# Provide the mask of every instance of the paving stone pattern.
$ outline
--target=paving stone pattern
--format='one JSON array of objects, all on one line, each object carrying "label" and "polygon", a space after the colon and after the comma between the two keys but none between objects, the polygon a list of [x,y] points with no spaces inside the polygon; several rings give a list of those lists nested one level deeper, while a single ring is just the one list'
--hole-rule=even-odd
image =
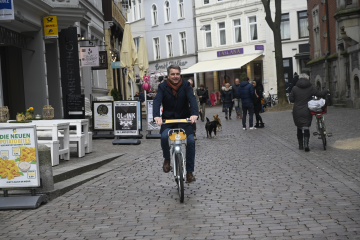
[{"label": "paving stone pattern", "polygon": [[297,149],[296,132],[292,119],[291,111],[262,114],[266,127],[262,129],[242,131],[239,119],[226,121],[220,107],[207,108],[207,115],[221,114],[224,131],[220,132],[217,139],[205,139],[204,123],[198,123],[198,140],[196,144],[196,159],[195,174],[197,182],[185,186],[185,202],[180,205],[175,184],[171,175],[162,172],[162,155],[160,149],[159,140],[142,140],[141,146],[111,146],[111,140],[94,140],[94,148],[98,151],[114,152],[121,151],[127,154],[104,166],[112,166],[114,170],[84,184],[36,210],[0,212],[0,239],[158,239],[332,239],[360,239],[360,191],[359,174],[360,150],[340,150],[332,147],[336,140],[360,137],[360,110],[330,108],[326,117],[328,129],[332,131],[334,135],[329,141],[328,151],[322,151],[321,140],[312,137],[310,142],[311,152],[306,153]]}]

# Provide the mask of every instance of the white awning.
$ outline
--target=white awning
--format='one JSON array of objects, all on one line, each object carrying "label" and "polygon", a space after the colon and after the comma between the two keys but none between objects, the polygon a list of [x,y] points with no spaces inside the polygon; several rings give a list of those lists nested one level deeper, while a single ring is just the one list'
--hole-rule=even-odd
[{"label": "white awning", "polygon": [[207,61],[199,62],[190,67],[189,68],[182,71],[181,74],[187,74],[205,72],[220,71],[225,70],[238,69],[242,67],[244,65],[250,62],[258,57],[262,55],[263,54],[260,54],[256,55],[247,55],[239,57],[236,57],[221,59]]}]

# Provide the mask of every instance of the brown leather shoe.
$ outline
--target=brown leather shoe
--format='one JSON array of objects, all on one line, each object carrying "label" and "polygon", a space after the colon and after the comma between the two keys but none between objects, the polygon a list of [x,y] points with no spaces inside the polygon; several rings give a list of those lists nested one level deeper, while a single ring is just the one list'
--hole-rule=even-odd
[{"label": "brown leather shoe", "polygon": [[194,177],[192,172],[187,172],[186,179],[187,179],[187,183],[190,183],[196,181],[196,178]]},{"label": "brown leather shoe", "polygon": [[166,173],[168,173],[171,169],[170,163],[170,159],[164,159],[163,167],[163,171]]}]

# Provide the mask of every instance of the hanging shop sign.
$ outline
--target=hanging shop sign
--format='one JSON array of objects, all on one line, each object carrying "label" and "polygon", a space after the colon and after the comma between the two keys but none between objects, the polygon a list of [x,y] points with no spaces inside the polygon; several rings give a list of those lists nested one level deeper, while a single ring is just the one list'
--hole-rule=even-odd
[{"label": "hanging shop sign", "polygon": [[114,131],[114,135],[116,136],[129,135],[138,135],[139,133],[139,122],[138,115],[139,113],[138,106],[139,108],[138,101],[115,101],[114,104],[114,124],[115,122]]},{"label": "hanging shop sign", "polygon": [[93,108],[92,106],[93,112],[93,127],[94,131],[112,131],[114,130],[113,125],[113,101],[93,101]]},{"label": "hanging shop sign", "polygon": [[115,61],[117,62],[111,62],[111,67],[112,69],[116,69],[123,68],[122,66],[121,68],[120,61]]},{"label": "hanging shop sign", "polygon": [[63,98],[64,114],[64,119],[69,119],[69,116],[67,106],[67,95],[74,95],[81,94],[79,63],[78,45],[77,34],[77,27],[70,27],[66,29],[62,29],[59,35],[60,61],[61,74],[62,94]]},{"label": "hanging shop sign", "polygon": [[40,186],[40,178],[37,143],[36,126],[32,125],[33,126],[15,127],[0,127],[0,188],[32,187],[36,187]]},{"label": "hanging shop sign", "polygon": [[103,70],[108,69],[108,64],[107,51],[99,51],[99,66],[95,67],[92,67],[92,70]]},{"label": "hanging shop sign", "polygon": [[81,67],[95,67],[99,66],[99,49],[96,45],[95,47],[80,47],[80,53],[81,63]]},{"label": "hanging shop sign", "polygon": [[0,3],[0,21],[3,20],[13,20],[15,19],[14,14],[14,5],[13,0],[1,0]]},{"label": "hanging shop sign", "polygon": [[228,56],[232,55],[243,54],[243,48],[236,48],[238,49],[233,49],[221,51],[217,51],[217,57],[221,57]]},{"label": "hanging shop sign", "polygon": [[[153,111],[153,100],[147,100],[147,122],[148,126],[147,130],[149,131],[156,130],[160,130],[161,127],[156,123],[154,122]],[[163,109],[161,105],[160,112],[160,116],[162,116],[162,113]]]},{"label": "hanging shop sign", "polygon": [[57,16],[46,16],[48,17],[43,17],[44,31],[44,35],[45,39],[56,38],[58,38],[58,31]]}]

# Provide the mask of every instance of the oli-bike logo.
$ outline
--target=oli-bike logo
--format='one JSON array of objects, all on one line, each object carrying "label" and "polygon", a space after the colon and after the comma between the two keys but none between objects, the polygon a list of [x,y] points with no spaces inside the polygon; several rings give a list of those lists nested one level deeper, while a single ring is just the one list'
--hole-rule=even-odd
[{"label": "oli-bike logo", "polygon": [[136,117],[136,114],[134,113],[127,113],[123,115],[122,113],[117,113],[117,118],[118,118],[120,122],[120,126],[124,127],[125,128],[131,128],[133,125],[133,121]]}]

